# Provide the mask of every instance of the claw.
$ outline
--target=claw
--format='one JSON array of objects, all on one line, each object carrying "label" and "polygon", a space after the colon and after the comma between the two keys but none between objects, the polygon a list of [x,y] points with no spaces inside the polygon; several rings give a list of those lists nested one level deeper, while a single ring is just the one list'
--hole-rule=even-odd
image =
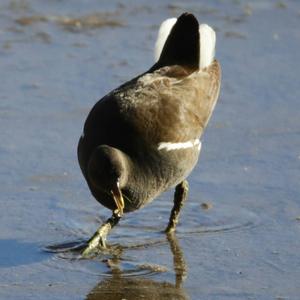
[{"label": "claw", "polygon": [[114,212],[111,218],[110,218],[104,223],[103,223],[100,227],[89,240],[87,243],[87,245],[81,254],[83,258],[87,258],[91,257],[92,254],[99,251],[99,250],[103,251],[107,249],[106,242],[107,235],[114,226],[117,225],[121,217],[118,212],[118,215]]},{"label": "claw", "polygon": [[105,248],[106,246],[105,242],[102,238],[101,235],[96,233],[88,242],[88,244],[87,246],[83,251],[81,255],[83,258],[87,258],[97,249],[101,248]]},{"label": "claw", "polygon": [[98,234],[97,236],[93,236],[89,241],[87,247],[83,250],[81,255],[86,258],[87,257],[96,249],[99,247],[100,241],[100,237]]}]

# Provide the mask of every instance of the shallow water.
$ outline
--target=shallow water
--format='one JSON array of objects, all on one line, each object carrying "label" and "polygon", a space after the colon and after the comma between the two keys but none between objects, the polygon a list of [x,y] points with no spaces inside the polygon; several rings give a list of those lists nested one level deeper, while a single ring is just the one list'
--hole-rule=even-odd
[{"label": "shallow water", "polygon": [[[300,253],[300,199],[300,103],[299,80],[300,58],[300,4],[296,1],[153,1],[99,2],[95,1],[3,0],[0,4],[0,140],[0,188],[0,299],[264,299],[299,299]],[[207,22],[217,29],[217,56],[223,66],[223,82],[220,100],[204,137],[200,161],[189,178],[190,194],[175,237],[166,237],[161,230],[166,226],[172,203],[172,191],[164,194],[140,211],[127,215],[109,237],[110,250],[90,260],[80,259],[77,254],[49,253],[44,251],[45,246],[86,240],[110,214],[90,196],[77,163],[76,148],[85,118],[92,105],[102,96],[123,82],[144,71],[153,63],[153,47],[159,23],[165,18],[179,15],[184,11],[193,12],[201,22]]]}]

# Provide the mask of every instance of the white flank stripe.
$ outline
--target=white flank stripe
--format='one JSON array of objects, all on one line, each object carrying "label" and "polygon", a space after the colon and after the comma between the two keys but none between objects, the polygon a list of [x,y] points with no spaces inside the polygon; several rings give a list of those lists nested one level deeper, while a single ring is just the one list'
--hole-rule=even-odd
[{"label": "white flank stripe", "polygon": [[201,146],[201,142],[199,139],[195,139],[190,141],[177,143],[167,142],[162,142],[158,144],[158,150],[164,150],[168,151],[184,149],[192,148],[196,146],[200,152]]},{"label": "white flank stripe", "polygon": [[198,145],[198,151],[202,150],[201,149],[202,144],[201,141]]}]

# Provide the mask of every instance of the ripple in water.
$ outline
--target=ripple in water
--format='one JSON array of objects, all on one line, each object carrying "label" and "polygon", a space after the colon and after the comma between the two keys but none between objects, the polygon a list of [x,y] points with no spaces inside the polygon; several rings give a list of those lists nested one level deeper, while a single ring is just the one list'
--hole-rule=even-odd
[{"label": "ripple in water", "polygon": [[[50,268],[64,269],[68,269],[75,272],[82,272],[91,275],[98,276],[111,277],[117,273],[124,277],[138,277],[140,276],[149,277],[156,274],[167,273],[175,273],[167,266],[161,265],[160,263],[163,259],[158,260],[159,264],[147,262],[147,251],[153,252],[160,248],[166,253],[169,244],[174,257],[183,255],[176,241],[171,241],[162,230],[166,226],[164,218],[157,222],[153,221],[153,211],[141,219],[136,213],[136,218],[129,217],[114,230],[108,238],[108,249],[99,253],[91,259],[81,259],[80,252],[86,244],[86,241],[81,240],[50,246],[44,250],[56,253],[46,263]],[[239,208],[222,205],[216,206],[209,210],[203,211],[200,205],[192,203],[185,208],[180,219],[180,223],[177,228],[177,236],[180,238],[188,235],[203,234],[221,234],[235,231],[248,230],[259,225],[259,217],[248,210]],[[178,257],[176,261],[184,261],[182,257]],[[80,228],[78,236],[82,236],[82,229]],[[72,234],[76,233],[76,228],[72,228]],[[175,253],[174,249],[178,249],[177,254]],[[178,268],[184,270],[185,266]]]},{"label": "ripple in water", "polygon": [[218,205],[213,208],[208,210],[204,210],[200,209],[198,205],[192,205],[188,213],[188,218],[182,221],[182,226],[178,226],[177,231],[178,234],[189,234],[202,233],[221,234],[226,232],[248,230],[258,226],[261,222],[258,215],[248,210],[238,207],[234,207],[234,208],[229,205]]},{"label": "ripple in water", "polygon": [[[49,267],[57,269],[67,269],[76,272],[82,272],[88,274],[88,275],[110,277],[117,273],[122,274],[122,277],[150,276],[161,273],[168,272],[168,268],[164,266],[156,264],[138,262],[135,258],[131,257],[124,252],[129,249],[136,249],[146,245],[135,245],[132,247],[122,247],[119,245],[111,245],[105,250],[98,253],[91,259],[82,259],[80,252],[86,244],[84,241],[79,240],[79,241],[70,242],[63,244],[52,245],[44,248],[44,251],[55,254],[45,264]],[[152,245],[157,245],[158,243],[152,243]]]}]

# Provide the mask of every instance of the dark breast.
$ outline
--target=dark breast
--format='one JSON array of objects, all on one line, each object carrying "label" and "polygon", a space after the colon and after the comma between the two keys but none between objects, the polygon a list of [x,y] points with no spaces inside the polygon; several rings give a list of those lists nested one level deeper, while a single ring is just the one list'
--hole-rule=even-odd
[{"label": "dark breast", "polygon": [[[80,139],[78,147],[78,158],[81,169],[95,198],[105,206],[111,209],[112,200],[110,195],[92,187],[87,176],[87,165],[91,154],[98,145],[106,145],[114,147],[126,153],[130,159],[133,167],[128,184],[122,191],[124,195],[125,205],[125,212],[134,210],[150,201],[162,192],[175,185],[187,177],[197,162],[199,151],[197,147],[167,151],[167,149],[158,149],[159,144],[163,142],[179,143],[194,140],[200,137],[209,118],[218,94],[218,85],[207,87],[211,90],[206,93],[204,86],[197,87],[197,78],[187,79],[186,83],[182,81],[187,75],[184,69],[175,68],[171,70],[166,68],[162,73],[145,75],[149,77],[139,77],[113,91],[97,103],[91,111],[85,123],[84,130],[84,136]],[[205,74],[204,80],[211,81],[209,75]]]},{"label": "dark breast", "polygon": [[103,205],[110,209],[114,209],[112,196],[106,191],[103,191],[96,188],[91,184],[87,175],[87,167],[89,159],[94,149],[100,145],[108,145],[117,148],[125,153],[130,157],[133,167],[127,186],[122,191],[125,202],[125,212],[133,211],[146,204],[168,188],[175,185],[185,178],[195,165],[198,157],[198,151],[194,149],[189,149],[172,151],[158,150],[158,145],[147,140],[141,134],[134,125],[125,118],[119,108],[118,103],[114,97],[105,98],[96,104],[87,118],[84,129],[84,136],[80,138],[78,146],[78,158],[81,169],[85,177],[93,196]]}]

